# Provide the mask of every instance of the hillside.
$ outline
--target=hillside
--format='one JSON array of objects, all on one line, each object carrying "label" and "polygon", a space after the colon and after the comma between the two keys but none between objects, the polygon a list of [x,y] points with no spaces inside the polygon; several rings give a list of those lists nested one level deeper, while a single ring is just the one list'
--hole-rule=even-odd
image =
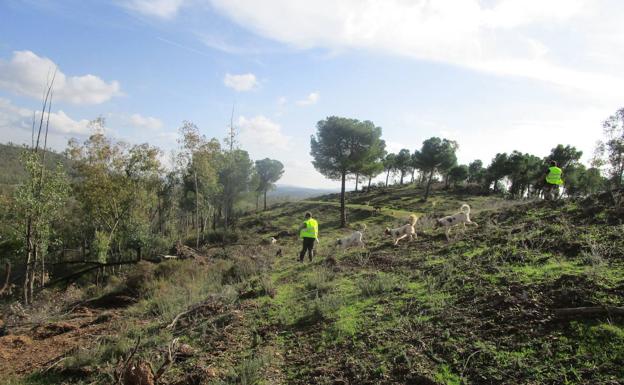
[{"label": "hillside", "polygon": [[[366,250],[336,251],[332,242],[350,230],[338,229],[339,213],[334,195],[277,205],[270,211],[243,219],[236,246],[205,245],[201,259],[141,264],[128,273],[126,280],[109,282],[106,288],[88,292],[74,288],[68,294],[49,293],[46,307],[4,310],[7,336],[0,337],[0,375],[12,384],[113,383],[132,361],[137,368],[164,368],[160,384],[621,384],[624,377],[624,279],[623,196],[619,192],[560,202],[520,201],[436,190],[428,202],[420,202],[420,191],[412,186],[348,194],[349,221],[353,224],[365,223]],[[320,222],[320,245],[315,260],[301,264],[296,259],[300,244],[294,235],[280,238],[277,246],[262,246],[259,241],[284,230],[292,232],[309,209]],[[432,229],[433,218],[453,213],[466,201],[473,207],[471,217],[480,227],[452,231],[453,240],[447,244],[442,230]],[[393,247],[390,239],[383,236],[383,229],[401,224],[409,213],[419,214],[418,240]],[[168,364],[167,351],[178,352]],[[275,256],[278,246],[283,256]]]},{"label": "hillside", "polygon": [[[24,151],[25,147],[12,144],[0,144],[0,163],[2,166],[0,169],[0,187],[12,186],[20,183],[27,177],[24,169],[20,162],[20,153]],[[46,164],[50,167],[54,167],[59,162],[65,165],[67,164],[67,160],[63,155],[50,151],[46,152]]]}]

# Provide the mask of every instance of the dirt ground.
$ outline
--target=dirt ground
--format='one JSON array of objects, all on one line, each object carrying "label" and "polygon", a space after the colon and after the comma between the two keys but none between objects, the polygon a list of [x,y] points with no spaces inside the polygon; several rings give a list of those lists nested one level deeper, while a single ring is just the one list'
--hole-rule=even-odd
[{"label": "dirt ground", "polygon": [[62,321],[30,326],[23,326],[11,332],[15,333],[0,337],[0,377],[26,374],[53,367],[69,352],[81,346],[92,343],[96,338],[114,333],[111,329],[111,323],[116,317],[116,311],[105,311],[83,307],[76,309]]}]

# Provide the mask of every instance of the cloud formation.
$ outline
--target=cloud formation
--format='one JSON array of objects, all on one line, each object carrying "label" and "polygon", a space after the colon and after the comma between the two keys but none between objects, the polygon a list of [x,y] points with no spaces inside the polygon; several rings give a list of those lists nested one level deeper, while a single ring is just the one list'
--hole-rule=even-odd
[{"label": "cloud formation", "polygon": [[[601,54],[624,59],[621,47],[624,34],[623,23],[617,23],[617,13],[608,1],[599,4],[588,0],[551,0],[546,2],[538,0],[440,0],[432,1],[376,0],[312,1],[270,0],[259,2],[252,0],[210,0],[217,10],[240,25],[260,35],[301,49],[322,48],[338,51],[346,49],[361,49],[456,65],[498,75],[525,77],[573,89],[591,92],[593,96],[617,97],[615,90],[624,88],[624,77],[621,72],[603,70],[605,66],[593,60]],[[571,44],[559,44],[566,40]],[[572,55],[575,61],[567,60]],[[614,41],[606,43],[608,37]]]},{"label": "cloud formation", "polygon": [[224,79],[224,84],[228,87],[233,89],[239,92],[249,91],[258,86],[258,82],[254,74],[250,73],[237,75],[234,75],[227,73]]},{"label": "cloud formation", "polygon": [[318,92],[311,92],[305,99],[299,100],[296,103],[297,105],[302,106],[306,106],[315,104],[319,101],[320,97],[320,93]]},{"label": "cloud formation", "polygon": [[178,14],[180,8],[185,4],[186,0],[126,0],[123,4],[126,8],[144,15],[165,19],[170,19],[174,17]]},{"label": "cloud formation", "polygon": [[56,75],[53,89],[55,101],[62,101],[77,104],[98,104],[108,101],[113,97],[120,94],[120,84],[116,81],[106,82],[97,76],[89,74],[80,76],[66,76],[52,60],[37,55],[31,51],[15,51],[12,58],[8,61],[0,59],[0,88],[17,94],[39,99],[41,98],[44,87],[56,69]]},{"label": "cloud formation", "polygon": [[286,136],[282,131],[281,126],[277,123],[262,115],[249,118],[241,115],[238,119],[238,125],[240,129],[240,141],[243,147],[255,155],[265,156],[269,156],[277,150],[287,150],[290,144],[290,137]]},{"label": "cloud formation", "polygon": [[[19,135],[16,131],[29,131],[28,137],[30,137],[30,131],[32,127],[33,115],[33,111],[22,107],[16,106],[9,99],[0,98],[0,132],[3,137],[10,137],[14,138],[18,137],[25,138],[27,135]],[[63,110],[59,110],[50,114],[50,120],[49,131],[51,134],[70,135],[88,135],[90,131],[89,124],[89,120],[84,119],[80,120],[76,120],[67,115]],[[36,111],[35,117],[37,123],[41,117],[41,111]],[[47,119],[47,113],[44,118]]]},{"label": "cloud formation", "polygon": [[147,129],[152,131],[159,130],[164,126],[161,120],[157,118],[148,116],[146,117],[136,113],[128,117],[128,122],[132,127],[137,128]]}]

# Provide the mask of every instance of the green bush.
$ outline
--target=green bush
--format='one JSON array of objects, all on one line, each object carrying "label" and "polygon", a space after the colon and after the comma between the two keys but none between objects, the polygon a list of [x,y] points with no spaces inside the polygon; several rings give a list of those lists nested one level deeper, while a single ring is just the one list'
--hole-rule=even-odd
[{"label": "green bush", "polygon": [[309,295],[309,297],[321,297],[330,292],[333,286],[331,281],[334,279],[335,275],[331,270],[324,268],[318,268],[313,270],[310,275],[306,279],[304,285],[304,289]]},{"label": "green bush", "polygon": [[359,290],[360,288],[361,295],[368,297],[388,292],[401,287],[400,283],[397,278],[389,274],[381,273],[373,275],[360,278],[357,283]]}]

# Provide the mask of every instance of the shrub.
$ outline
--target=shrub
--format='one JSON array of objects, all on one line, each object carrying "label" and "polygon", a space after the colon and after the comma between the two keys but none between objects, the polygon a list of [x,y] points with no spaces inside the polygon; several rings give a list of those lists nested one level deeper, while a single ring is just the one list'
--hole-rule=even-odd
[{"label": "shrub", "polygon": [[135,265],[128,275],[126,279],[126,285],[129,290],[134,294],[141,296],[144,292],[148,283],[154,280],[156,267],[152,263],[141,261]]},{"label": "shrub", "polygon": [[223,277],[223,284],[234,284],[239,283],[247,279],[252,276],[257,274],[259,269],[255,261],[250,258],[240,257],[234,259],[232,265],[225,273]]},{"label": "shrub", "polygon": [[213,243],[230,244],[238,242],[241,236],[236,232],[230,231],[222,231],[213,231],[209,232],[204,235],[204,240],[208,243]]},{"label": "shrub", "polygon": [[363,277],[358,280],[358,286],[360,290],[362,295],[366,297],[377,295],[394,290],[396,288],[400,288],[400,284],[397,278],[391,275],[382,273],[380,273],[370,276]]},{"label": "shrub", "polygon": [[320,297],[324,295],[329,292],[332,288],[331,282],[335,275],[332,271],[325,268],[318,268],[313,270],[306,280],[304,286],[305,292],[310,292],[311,296],[316,297],[316,296]]}]

